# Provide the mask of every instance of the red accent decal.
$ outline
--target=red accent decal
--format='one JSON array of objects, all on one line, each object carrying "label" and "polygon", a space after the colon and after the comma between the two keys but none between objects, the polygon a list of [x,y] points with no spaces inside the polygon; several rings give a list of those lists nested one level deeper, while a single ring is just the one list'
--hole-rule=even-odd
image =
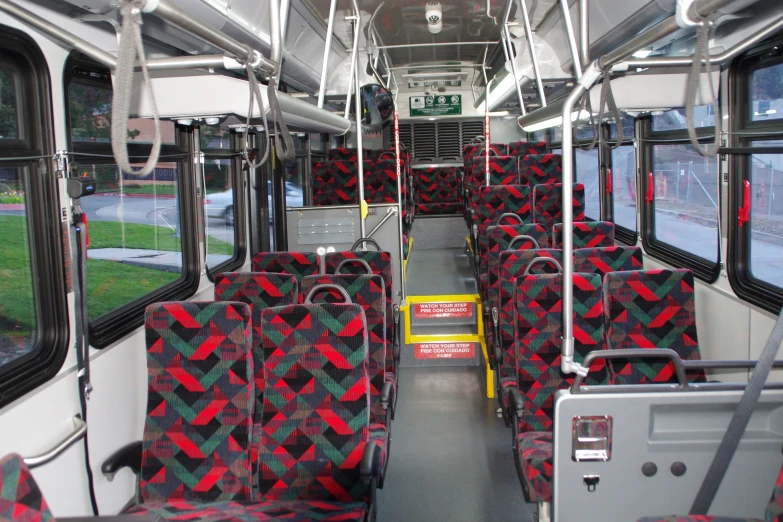
[{"label": "red accent decal", "polygon": [[418,343],[414,345],[414,355],[416,359],[469,359],[475,357],[475,343]]},{"label": "red accent decal", "polygon": [[606,189],[606,193],[610,194],[612,193],[613,185],[613,178],[612,171],[611,169],[607,169]]},{"label": "red accent decal", "polygon": [[652,172],[648,172],[648,177],[646,191],[646,200],[648,203],[652,203],[654,199],[654,177]]},{"label": "red accent decal", "polygon": [[742,226],[748,222],[750,218],[751,204],[751,195],[750,190],[751,188],[749,180],[743,180],[743,205],[738,210],[738,220],[739,226]]},{"label": "red accent decal", "polygon": [[416,317],[429,319],[436,318],[469,318],[473,316],[473,310],[470,302],[448,302],[446,303],[423,303],[414,305],[414,313]]}]

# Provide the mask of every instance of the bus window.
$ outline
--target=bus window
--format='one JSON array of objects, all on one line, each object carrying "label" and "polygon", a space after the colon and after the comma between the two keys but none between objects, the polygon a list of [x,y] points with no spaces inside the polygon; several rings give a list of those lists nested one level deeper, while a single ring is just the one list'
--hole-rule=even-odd
[{"label": "bus window", "polygon": [[[751,203],[750,236],[750,272],[752,277],[783,289],[783,272],[779,263],[783,255],[783,187],[783,172],[783,154],[752,154],[750,158]],[[783,147],[783,140],[752,141],[751,146],[770,146]]]},{"label": "bus window", "polygon": [[689,144],[677,144],[675,145],[654,145],[652,151],[652,166],[655,206],[654,231],[656,239],[712,262],[718,261],[718,164],[717,157],[707,158],[702,156]]},{"label": "bus window", "polygon": [[[189,228],[196,226],[192,218],[185,222],[184,213],[193,216],[192,205],[182,202],[195,201],[192,195],[185,197],[181,183],[190,176],[183,174],[183,168],[190,168],[189,155],[179,147],[176,125],[170,121],[159,121],[162,140],[161,158],[153,171],[145,176],[121,172],[114,162],[110,141],[112,98],[111,83],[107,81],[108,72],[95,68],[78,65],[71,68],[67,91],[71,141],[77,166],[72,175],[86,175],[96,178],[97,192],[81,203],[88,219],[89,240],[87,267],[87,304],[92,333],[91,342],[100,347],[123,335],[143,320],[143,310],[147,303],[177,296],[188,297],[193,284],[185,270],[189,260],[197,259],[197,234]],[[130,119],[127,132],[128,148],[132,166],[141,167],[146,162],[154,135],[154,122],[149,119]],[[120,328],[115,322],[119,316],[125,319]],[[211,248],[219,248],[220,240],[216,239]],[[193,257],[185,258],[189,249]]]},{"label": "bus window", "polygon": [[[618,147],[610,150],[610,160],[609,164],[612,171],[612,184],[613,220],[618,229],[618,237],[623,235],[624,229],[634,234],[628,238],[632,244],[636,242],[637,222],[636,160],[633,141],[635,133],[634,118],[626,117],[622,119],[623,133],[623,143]],[[609,142],[611,146],[615,145],[619,136],[616,123],[609,123]]]},{"label": "bus window", "polygon": [[585,188],[585,218],[589,221],[601,219],[600,203],[601,195],[599,176],[599,150],[597,146],[591,150],[585,151],[578,147],[574,148],[575,152],[576,170],[576,181],[583,184]]},{"label": "bus window", "polygon": [[3,232],[0,248],[0,265],[3,276],[0,280],[0,408],[52,378],[59,371],[67,353],[68,326],[65,281],[70,281],[63,253],[69,249],[62,239],[68,225],[61,222],[60,207],[51,199],[57,192],[50,124],[45,111],[50,104],[47,66],[37,45],[25,34],[9,28],[0,28],[0,226]]},{"label": "bus window", "polygon": [[769,121],[783,119],[783,87],[781,87],[783,79],[783,63],[755,70],[751,77],[751,97],[752,103],[750,107],[752,121]]},{"label": "bus window", "polygon": [[[701,279],[711,282],[718,276],[720,250],[718,225],[719,207],[718,160],[716,156],[708,157],[701,156],[690,143],[685,117],[686,109],[676,109],[654,114],[643,121],[643,156],[641,195],[640,200],[644,205],[642,220],[644,246],[650,254],[677,267],[689,268]],[[695,110],[696,133],[703,146],[712,147],[714,115],[712,106],[697,106]]]},{"label": "bus window", "polygon": [[203,172],[205,187],[204,218],[207,247],[207,264],[211,275],[238,268],[244,260],[245,215],[242,197],[243,181],[239,173],[239,159],[234,146],[234,135],[229,127],[223,123],[213,124],[202,124],[199,129],[199,137],[200,149],[204,156]]},{"label": "bus window", "polygon": [[[0,264],[4,272],[3,283],[0,287],[0,367],[32,352],[34,347],[37,321],[32,280],[33,274],[29,243],[28,215],[28,206],[32,201],[32,196],[27,189],[25,181],[29,174],[27,168],[15,167],[3,167],[0,162],[0,224],[3,230],[3,240],[0,246]],[[8,108],[3,98],[1,108]],[[0,90],[5,86],[0,83]]]}]

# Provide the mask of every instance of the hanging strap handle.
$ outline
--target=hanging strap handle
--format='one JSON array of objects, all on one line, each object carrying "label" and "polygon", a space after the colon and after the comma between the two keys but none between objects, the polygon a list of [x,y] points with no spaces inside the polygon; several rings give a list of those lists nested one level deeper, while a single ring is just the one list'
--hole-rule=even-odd
[{"label": "hanging strap handle", "polygon": [[341,270],[347,265],[352,264],[357,264],[364,267],[367,275],[373,275],[372,269],[366,260],[357,258],[351,258],[349,259],[345,259],[339,263],[335,271],[336,276],[337,275],[341,274]]},{"label": "hanging strap handle", "polygon": [[503,213],[498,219],[496,223],[497,226],[501,225],[501,222],[505,219],[512,219],[518,221],[519,225],[524,225],[524,221],[523,220],[518,214],[512,213]]},{"label": "hanging strap handle", "polygon": [[686,98],[686,120],[688,133],[691,143],[698,153],[706,157],[712,157],[718,153],[720,146],[722,118],[719,109],[719,101],[717,95],[712,101],[715,136],[713,148],[702,147],[698,140],[695,128],[695,115],[696,99],[698,95],[702,65],[702,59],[705,63],[704,70],[708,78],[708,84],[711,96],[715,91],[711,72],[712,68],[709,52],[709,43],[710,23],[706,18],[699,21],[696,31],[697,35],[692,65],[688,79]]},{"label": "hanging strap handle", "polygon": [[356,251],[360,244],[365,243],[369,243],[373,245],[377,248],[377,251],[381,251],[381,247],[380,246],[375,239],[369,238],[361,238],[355,242],[351,248],[351,251]]},{"label": "hanging strap handle", "polygon": [[515,245],[524,241],[528,241],[532,242],[536,249],[540,249],[539,244],[536,239],[531,236],[527,235],[520,235],[515,237],[510,241],[508,246],[506,250],[508,251],[513,250]]},{"label": "hanging strap handle", "polygon": [[341,294],[346,304],[352,304],[352,301],[344,288],[338,285],[334,284],[319,284],[312,288],[305,299],[304,304],[308,305],[312,304],[312,298],[318,293],[324,291],[330,290],[334,290]]},{"label": "hanging strap handle", "polygon": [[[270,134],[260,86],[256,77],[253,65],[255,58],[255,53],[250,46],[246,46],[248,54],[245,63],[246,72],[248,77],[249,93],[249,102],[248,113],[244,135],[242,153],[244,159],[247,165],[253,169],[257,169],[264,165],[268,158],[270,146]],[[250,122],[253,116],[254,104],[257,101],[264,126],[266,139],[266,143],[264,149],[264,153],[260,161],[256,163],[248,152],[249,146],[248,142],[250,127]]]},{"label": "hanging strap handle", "polygon": [[713,459],[690,510],[690,514],[702,515],[708,512],[745,431],[751,416],[757,405],[763,388],[771,369],[783,338],[783,310],[781,310],[774,327],[759,358],[752,375]]},{"label": "hanging strap handle", "polygon": [[[268,84],[268,98],[272,116],[273,124],[279,131],[281,139],[277,144],[276,150],[278,158],[282,161],[292,161],[295,157],[295,150],[292,137],[282,115],[282,112],[277,97],[277,81],[274,74],[272,74]],[[278,64],[279,69],[282,64]]]},{"label": "hanging strap handle", "polygon": [[[154,91],[150,79],[140,30],[142,22],[141,11],[144,6],[145,0],[125,0],[120,10],[123,20],[120,32],[120,38],[117,62],[115,70],[116,82],[113,94],[111,132],[111,144],[116,163],[123,173],[135,176],[144,177],[151,173],[157,165],[162,144],[159,115]],[[137,54],[140,62],[145,85],[149,92],[152,106],[154,125],[154,136],[149,158],[141,170],[136,171],[130,164],[127,146],[128,138],[128,128],[134,67]]]},{"label": "hanging strap handle", "polygon": [[541,264],[549,264],[553,265],[557,269],[559,273],[563,273],[563,269],[562,266],[556,259],[547,257],[536,257],[528,264],[523,274],[524,276],[530,275],[532,269],[534,265]]}]

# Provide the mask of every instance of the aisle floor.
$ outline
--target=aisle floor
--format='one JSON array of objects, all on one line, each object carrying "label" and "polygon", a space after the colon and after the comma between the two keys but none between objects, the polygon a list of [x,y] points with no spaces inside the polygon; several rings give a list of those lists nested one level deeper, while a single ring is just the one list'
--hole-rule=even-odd
[{"label": "aisle floor", "polygon": [[424,296],[433,295],[452,295],[473,294],[477,293],[476,281],[469,261],[467,251],[463,248],[440,248],[438,249],[421,249],[413,251],[408,262],[406,288],[408,295]]},{"label": "aisle floor", "polygon": [[378,522],[401,521],[498,522],[529,522],[531,514],[524,500],[514,466],[511,448],[511,432],[495,414],[496,401],[486,398],[481,368],[455,367],[426,368],[402,368],[397,416],[392,426],[391,455],[385,487],[378,494]]}]

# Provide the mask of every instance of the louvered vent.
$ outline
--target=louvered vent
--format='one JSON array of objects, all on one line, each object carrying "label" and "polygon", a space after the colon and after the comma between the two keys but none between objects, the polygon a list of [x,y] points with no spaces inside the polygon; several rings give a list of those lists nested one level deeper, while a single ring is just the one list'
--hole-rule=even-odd
[{"label": "louvered vent", "polygon": [[437,124],[437,155],[441,161],[447,160],[456,161],[461,161],[462,154],[460,140],[460,122],[441,122]]},{"label": "louvered vent", "polygon": [[422,160],[437,161],[437,145],[436,141],[437,133],[437,124],[433,123],[418,123],[413,125],[413,157],[418,160]]},{"label": "louvered vent", "polygon": [[462,122],[461,148],[469,144],[478,136],[484,136],[484,124],[483,120],[475,120],[473,121],[468,121]]},{"label": "louvered vent", "polygon": [[399,126],[400,140],[401,144],[405,145],[412,154],[412,147],[413,143],[412,138],[412,125],[408,124],[400,123]]},{"label": "louvered vent", "polygon": [[471,121],[446,121],[430,123],[400,123],[399,127],[401,143],[406,145],[412,152],[412,159],[418,162],[461,162],[463,147],[468,144],[477,136],[483,136],[484,130],[483,120],[473,120]]}]

